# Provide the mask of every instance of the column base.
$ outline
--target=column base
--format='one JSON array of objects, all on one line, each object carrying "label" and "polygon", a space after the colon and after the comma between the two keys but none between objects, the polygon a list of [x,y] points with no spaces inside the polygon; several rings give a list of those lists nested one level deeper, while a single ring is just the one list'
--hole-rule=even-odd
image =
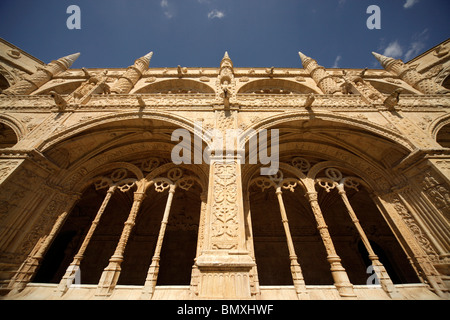
[{"label": "column base", "polygon": [[255,264],[253,260],[247,251],[238,251],[213,250],[204,252],[197,259],[195,264],[198,269],[198,299],[252,299],[251,284],[251,271]]},{"label": "column base", "polygon": [[99,297],[107,297],[111,295],[118,281],[121,271],[120,262],[116,261],[110,261],[109,265],[105,268],[103,272],[100,280],[98,286],[97,291],[95,295]]}]

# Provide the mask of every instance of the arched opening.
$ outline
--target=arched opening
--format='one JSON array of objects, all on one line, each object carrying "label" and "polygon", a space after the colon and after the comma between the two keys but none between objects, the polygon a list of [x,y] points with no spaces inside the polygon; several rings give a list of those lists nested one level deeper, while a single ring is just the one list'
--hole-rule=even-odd
[{"label": "arched opening", "polygon": [[445,88],[450,90],[450,75],[448,75],[443,81],[441,85]]},{"label": "arched opening", "polygon": [[[157,259],[159,264],[157,285],[189,285],[192,269],[197,252],[198,229],[203,188],[198,177],[196,165],[185,165],[175,166],[171,160],[171,153],[174,143],[171,139],[171,132],[179,127],[169,121],[139,118],[119,121],[106,121],[86,129],[77,131],[70,137],[52,144],[43,151],[55,164],[69,171],[80,166],[87,168],[90,174],[83,178],[94,183],[86,189],[70,214],[47,252],[33,281],[40,282],[59,283],[77,259],[81,260],[80,264],[81,284],[98,284],[102,275],[123,242],[123,234],[128,234],[124,247],[123,258],[120,263],[120,274],[117,285],[144,285],[153,260]],[[69,177],[61,177],[61,184],[69,188],[72,180],[81,186],[84,180],[76,181]],[[131,225],[129,221],[137,201],[140,203],[129,233],[124,230]],[[137,187],[146,185],[142,201],[135,200],[142,195]],[[162,229],[165,212],[169,213],[168,225]],[[180,175],[172,179],[169,175],[175,168]],[[172,202],[168,201],[172,183],[174,188]],[[163,188],[160,181],[169,181]],[[96,219],[101,211],[101,218]],[[165,233],[161,239],[161,232]],[[157,244],[162,240],[162,245]],[[102,171],[94,175],[98,170]]]},{"label": "arched opening", "polygon": [[251,186],[249,190],[250,204],[254,251],[258,272],[258,276],[260,285],[292,285],[292,277],[290,271],[290,267],[289,254],[282,224],[277,200],[273,189],[268,189],[263,192],[255,186]]},{"label": "arched opening", "polygon": [[17,135],[16,134],[14,130],[8,125],[2,122],[0,122],[0,148],[9,148],[14,146],[18,141]]},{"label": "arched opening", "polygon": [[439,130],[436,136],[436,140],[442,147],[446,148],[450,148],[450,124],[446,124]]},{"label": "arched opening", "polygon": [[[201,202],[200,198],[201,190],[200,186],[196,185],[186,190],[180,188],[176,190],[172,205],[160,256],[160,267],[157,285],[189,285],[192,268],[196,254],[198,230]],[[83,244],[106,196],[106,188],[98,189],[91,185],[83,194],[80,200],[70,214],[67,220],[46,254],[33,282],[48,283],[59,283],[70,265],[73,261],[75,256],[79,255]],[[144,285],[151,262],[155,252],[168,196],[168,192],[159,192],[154,188],[149,188],[137,216],[134,227],[127,242],[118,283],[120,285]],[[89,239],[87,246],[82,254],[80,268],[81,284],[97,284],[105,268],[116,249],[123,230],[133,204],[133,194],[135,190],[133,188],[123,192],[116,190],[109,200],[102,215]]]},{"label": "arched opening", "polygon": [[[372,248],[394,283],[415,283],[420,282],[406,255],[392,231],[374,203],[365,187],[358,186],[358,190],[350,188],[345,188],[346,195],[364,233],[369,240]],[[337,253],[339,256],[352,284],[361,285],[367,284],[370,276],[374,271],[367,268],[372,265],[368,252],[362,242],[361,237],[336,187],[328,192],[323,188],[317,186],[320,207],[322,211]]]},{"label": "arched opening", "polygon": [[0,93],[2,89],[3,90],[7,89],[10,85],[6,78],[1,74],[0,75]]}]

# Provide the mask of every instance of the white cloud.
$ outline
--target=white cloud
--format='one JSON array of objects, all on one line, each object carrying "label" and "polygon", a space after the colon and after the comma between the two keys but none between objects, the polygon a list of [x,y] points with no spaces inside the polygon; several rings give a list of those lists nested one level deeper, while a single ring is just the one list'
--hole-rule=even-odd
[{"label": "white cloud", "polygon": [[391,42],[385,49],[383,55],[390,57],[397,58],[401,57],[403,53],[403,50],[398,41],[393,41],[395,42]]},{"label": "white cloud", "polygon": [[216,9],[213,10],[208,13],[208,19],[212,19],[216,18],[220,19],[224,17],[225,15],[223,11],[220,11]]},{"label": "white cloud", "polygon": [[410,8],[415,5],[415,4],[419,2],[419,0],[406,0],[405,4],[402,6],[406,9]]},{"label": "white cloud", "polygon": [[332,68],[336,68],[340,67],[338,65],[342,57],[339,55],[338,55],[335,60],[333,65]]},{"label": "white cloud", "polygon": [[407,61],[415,57],[421,53],[424,49],[426,46],[426,42],[428,39],[428,29],[424,29],[421,33],[415,34],[413,37],[413,41],[410,45],[409,49],[406,53],[405,56],[405,60]]},{"label": "white cloud", "polygon": [[168,0],[162,0],[160,3],[161,8],[163,8],[164,15],[169,19],[173,17],[174,16],[174,12],[172,8],[170,6]]}]

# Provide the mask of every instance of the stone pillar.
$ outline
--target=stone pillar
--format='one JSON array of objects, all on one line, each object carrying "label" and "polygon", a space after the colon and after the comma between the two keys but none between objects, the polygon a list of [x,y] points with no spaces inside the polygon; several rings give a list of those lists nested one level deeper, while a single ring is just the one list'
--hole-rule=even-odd
[{"label": "stone pillar", "polygon": [[[199,223],[197,245],[195,260],[196,261],[202,251],[203,246],[204,242],[205,227],[207,203],[207,189],[201,193],[201,209]],[[199,272],[198,268],[194,262],[192,269],[190,288],[191,292],[194,296],[198,296],[198,290]]]},{"label": "stone pillar", "polygon": [[153,52],[151,52],[144,56],[140,58],[135,61],[134,65],[128,67],[124,74],[114,83],[110,89],[111,93],[120,94],[126,94],[130,92],[133,88],[136,83],[141,77],[144,72],[148,69],[149,65]]},{"label": "stone pillar", "polygon": [[379,195],[371,194],[372,198],[380,211],[396,233],[398,238],[402,240],[402,244],[410,260],[413,267],[416,271],[418,275],[425,283],[429,284],[432,290],[439,296],[446,299],[450,297],[448,288],[445,286],[439,273],[436,269],[428,256],[420,246],[412,231],[408,227],[402,217],[405,213],[406,209],[402,204],[395,193],[384,195]]},{"label": "stone pillar", "polygon": [[97,288],[96,296],[107,296],[111,295],[118,281],[121,270],[120,266],[123,260],[123,256],[132,228],[134,227],[137,214],[145,197],[145,188],[142,184],[138,184],[138,190],[134,194],[134,201],[127,220],[124,224],[124,227],[120,238],[114,253],[110,259],[108,265],[103,272]]},{"label": "stone pillar", "polygon": [[[21,266],[11,281],[8,287],[13,293],[21,292],[32,279],[41,263],[44,258],[45,254],[48,250],[61,229],[76,202],[79,198],[78,194],[77,196],[66,196],[65,203],[50,232],[42,241],[37,243],[35,247],[28,257]],[[57,194],[56,198],[58,198]]]},{"label": "stone pillar", "polygon": [[250,273],[255,264],[246,247],[245,238],[245,224],[243,206],[240,157],[234,157],[230,160],[223,160],[222,158],[212,157],[210,165],[210,174],[204,247],[200,255],[196,260],[195,264],[199,271],[198,296],[202,299],[251,299],[250,278]]},{"label": "stone pillar", "polygon": [[161,223],[161,225],[154,254],[152,258],[152,262],[150,266],[148,271],[146,280],[142,294],[140,298],[147,299],[151,299],[153,295],[156,284],[159,271],[159,267],[160,255],[164,238],[166,228],[168,223],[171,206],[176,187],[173,183],[170,187],[167,200],[165,209]]},{"label": "stone pillar", "polygon": [[320,208],[318,203],[317,192],[313,191],[309,191],[306,195],[312,209],[317,225],[318,229],[326,250],[327,254],[327,259],[331,265],[331,269],[332,276],[334,280],[335,285],[339,293],[342,298],[357,298],[353,290],[353,286],[350,282],[347,274],[345,270],[340,261],[341,261],[340,257],[337,254],[326,224]]},{"label": "stone pillar", "polygon": [[279,204],[282,222],[286,236],[288,246],[291,272],[293,279],[294,286],[296,290],[297,296],[300,299],[309,299],[309,295],[306,289],[304,278],[302,272],[295,250],[290,230],[286,212],[282,196],[282,191],[279,185],[276,190],[276,193]]},{"label": "stone pillar", "polygon": [[44,67],[40,67],[36,72],[31,75],[27,76],[22,80],[18,82],[12,86],[3,91],[4,94],[11,95],[27,95],[31,93],[36,90],[50,80],[56,75],[69,69],[75,60],[79,57],[80,53],[76,53],[71,55],[66,56],[50,63]]},{"label": "stone pillar", "polygon": [[395,287],[383,265],[379,260],[378,256],[374,252],[370,243],[350,203],[346,194],[344,184],[340,183],[337,185],[337,189],[340,196],[344,203],[348,213],[368,253],[368,256],[372,263],[373,268],[376,275],[382,287],[389,296],[398,299],[402,297]]},{"label": "stone pillar", "polygon": [[300,52],[299,51],[299,55],[301,59],[304,69],[308,71],[313,79],[321,90],[322,90],[324,94],[342,94],[341,90],[337,84],[332,77],[326,70],[323,66],[318,65],[317,61],[309,57]]},{"label": "stone pillar", "polygon": [[111,186],[108,190],[106,195],[94,219],[91,224],[90,228],[82,243],[80,248],[74,258],[72,262],[67,269],[56,290],[62,296],[68,289],[73,282],[76,275],[80,270],[80,264],[84,257],[84,254],[89,243],[97,227],[109,201],[113,194],[116,189],[116,186]]},{"label": "stone pillar", "polygon": [[244,193],[244,216],[246,220],[245,222],[246,230],[246,238],[247,248],[255,264],[251,272],[251,292],[255,299],[259,299],[261,292],[260,292],[258,272],[257,268],[255,255],[254,248],[253,236],[251,215],[249,190]]},{"label": "stone pillar", "polygon": [[432,80],[424,77],[412,67],[405,64],[400,60],[393,59],[393,58],[384,56],[378,53],[372,52],[375,57],[380,63],[385,70],[392,73],[416,89],[425,94],[435,94],[450,93],[450,91],[438,84]]}]

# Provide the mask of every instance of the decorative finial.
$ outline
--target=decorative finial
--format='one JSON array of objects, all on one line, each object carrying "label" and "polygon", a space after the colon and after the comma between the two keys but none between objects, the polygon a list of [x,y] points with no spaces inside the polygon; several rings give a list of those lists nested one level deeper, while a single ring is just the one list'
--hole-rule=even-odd
[{"label": "decorative finial", "polygon": [[380,63],[385,70],[389,65],[390,64],[395,61],[395,59],[379,54],[375,52],[372,52],[372,53],[374,56]]},{"label": "decorative finial", "polygon": [[75,53],[58,59],[58,62],[62,63],[66,68],[67,69],[69,69],[75,61],[80,55],[80,53]]}]

